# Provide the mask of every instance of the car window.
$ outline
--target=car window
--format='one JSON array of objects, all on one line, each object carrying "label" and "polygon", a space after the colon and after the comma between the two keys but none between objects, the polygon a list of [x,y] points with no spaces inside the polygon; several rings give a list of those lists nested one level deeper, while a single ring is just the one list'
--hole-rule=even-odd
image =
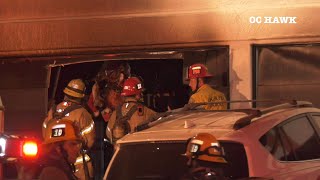
[{"label": "car window", "polygon": [[320,143],[319,138],[307,117],[306,116],[302,116],[287,123],[282,126],[282,129],[288,139],[290,144],[291,144],[296,160],[307,160],[320,158],[320,154],[319,151],[320,147]]},{"label": "car window", "polygon": [[228,161],[228,167],[227,165],[225,174],[233,179],[248,177],[249,175],[246,152],[243,145],[239,143],[231,142],[222,142],[224,141],[220,142],[220,143],[224,150],[226,158],[227,163]]},{"label": "car window", "polygon": [[[107,179],[119,179],[123,180],[144,179],[157,179],[176,180],[182,177],[188,170],[186,157],[181,154],[185,154],[186,142],[175,142],[138,143],[132,144],[121,145],[119,151],[116,155],[114,160],[110,166],[110,170],[106,178]],[[247,159],[243,145],[236,143],[225,142],[220,144],[224,149],[226,155],[226,159],[230,165],[226,170],[227,176],[237,178],[248,177],[248,170]]]},{"label": "car window", "polygon": [[107,179],[119,179],[123,180],[144,179],[178,179],[187,169],[186,165],[187,161],[185,157],[181,155],[184,154],[186,146],[185,143],[180,142],[178,143],[145,143],[131,144],[121,145],[120,149],[114,160],[111,165],[111,168],[107,177]]},{"label": "car window", "polygon": [[285,155],[278,160],[285,161],[296,161],[296,159],[294,151],[290,143],[290,141],[286,134],[284,132],[282,128],[278,128],[279,138],[279,140],[282,144],[283,149],[284,153],[284,154]]},{"label": "car window", "polygon": [[314,119],[316,126],[317,124],[318,129],[320,129],[320,115],[313,115],[313,119]]},{"label": "car window", "polygon": [[[277,159],[283,161],[296,161],[316,159],[320,158],[320,152],[319,154],[320,145],[320,141],[318,136],[314,128],[307,117],[308,116],[300,116],[293,119],[286,120],[288,121],[279,125],[270,130],[259,139],[261,144]],[[320,116],[316,116],[318,117],[317,123],[319,126],[320,120]]]},{"label": "car window", "polygon": [[284,160],[286,156],[285,157],[284,150],[282,144],[280,140],[280,136],[279,133],[276,128],[273,128],[265,134],[260,138],[260,143],[276,158],[280,160]]}]

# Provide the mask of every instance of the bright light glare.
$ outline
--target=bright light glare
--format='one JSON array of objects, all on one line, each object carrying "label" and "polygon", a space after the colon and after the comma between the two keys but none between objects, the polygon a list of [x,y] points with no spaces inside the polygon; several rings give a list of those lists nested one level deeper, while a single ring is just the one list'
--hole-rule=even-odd
[{"label": "bright light glare", "polygon": [[23,147],[23,151],[24,155],[31,157],[29,156],[35,156],[37,155],[38,149],[37,143],[36,143],[32,141],[28,141],[24,143]]},{"label": "bright light glare", "polygon": [[0,138],[0,156],[4,156],[5,154],[6,143],[6,139],[2,138]]}]

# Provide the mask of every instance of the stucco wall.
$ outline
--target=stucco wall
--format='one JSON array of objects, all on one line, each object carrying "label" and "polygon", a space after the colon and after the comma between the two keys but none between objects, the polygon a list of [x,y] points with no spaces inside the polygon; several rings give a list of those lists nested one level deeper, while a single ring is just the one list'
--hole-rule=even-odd
[{"label": "stucco wall", "polygon": [[[50,0],[32,0],[28,1],[10,0],[2,0],[0,8],[0,57],[21,55],[22,54],[32,55],[90,51],[103,51],[141,49],[150,49],[158,47],[172,47],[180,44],[231,41],[236,41],[277,38],[306,37],[319,36],[319,27],[320,17],[316,15],[319,10],[319,2],[309,0],[304,2],[289,0],[281,2],[264,1],[235,1],[227,0],[215,1],[203,0],[199,1],[185,0],[172,1],[168,0],[154,0],[104,1],[100,0],[88,1],[83,0],[79,1],[74,0],[61,2]],[[249,20],[251,16],[259,17],[270,16],[274,17],[283,16],[296,16],[296,24],[251,24]]]}]

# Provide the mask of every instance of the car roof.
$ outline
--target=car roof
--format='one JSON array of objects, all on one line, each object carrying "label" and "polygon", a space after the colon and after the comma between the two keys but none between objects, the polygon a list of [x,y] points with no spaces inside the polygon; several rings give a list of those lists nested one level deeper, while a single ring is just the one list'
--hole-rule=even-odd
[{"label": "car roof", "polygon": [[159,124],[143,131],[129,134],[117,141],[119,143],[135,142],[148,141],[159,141],[182,140],[186,140],[191,137],[200,132],[209,132],[214,131],[214,133],[217,138],[227,134],[234,131],[233,126],[237,120],[248,115],[246,113],[238,112],[224,112],[202,111],[189,111],[185,112],[171,115],[168,117],[166,117],[166,121]]},{"label": "car roof", "polygon": [[[205,132],[213,134],[216,138],[220,139],[224,137],[243,132],[237,130],[248,125],[248,123],[259,121],[259,119],[265,119],[270,116],[277,117],[284,115],[290,116],[298,113],[313,112],[320,112],[319,108],[310,108],[309,102],[299,102],[297,107],[291,107],[290,104],[283,104],[268,108],[264,110],[251,109],[220,111],[192,110],[175,113],[163,118],[162,122],[148,129],[139,132],[131,133],[118,140],[117,143],[121,143],[163,141],[184,141],[201,132]],[[279,123],[286,118],[275,118],[267,121],[273,121],[273,123],[269,123],[269,126]],[[240,124],[245,121],[245,125],[241,125],[240,128],[236,127],[237,124]],[[303,108],[300,108],[300,104]],[[266,120],[261,120],[262,122]]]}]

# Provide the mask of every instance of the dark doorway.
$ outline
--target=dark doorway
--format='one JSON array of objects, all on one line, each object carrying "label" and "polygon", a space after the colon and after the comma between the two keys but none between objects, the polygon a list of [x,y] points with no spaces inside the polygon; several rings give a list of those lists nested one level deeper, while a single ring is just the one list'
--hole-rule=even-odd
[{"label": "dark doorway", "polygon": [[[151,108],[158,112],[167,111],[168,106],[172,109],[181,107],[187,103],[189,97],[188,86],[184,85],[182,81],[183,79],[183,64],[182,60],[177,59],[155,60],[131,60],[125,61],[121,60],[121,62],[127,62],[131,68],[131,74],[142,78],[145,87],[144,96],[144,103]],[[63,89],[71,79],[80,78],[86,82],[87,86],[87,90],[86,94],[89,95],[92,87],[94,78],[104,62],[94,62],[92,63],[87,63],[75,64],[62,67],[61,69],[54,99],[55,99],[56,103],[61,102],[63,98]],[[58,69],[59,67],[52,68],[49,92],[48,91],[49,99],[53,98],[53,88]]]}]

